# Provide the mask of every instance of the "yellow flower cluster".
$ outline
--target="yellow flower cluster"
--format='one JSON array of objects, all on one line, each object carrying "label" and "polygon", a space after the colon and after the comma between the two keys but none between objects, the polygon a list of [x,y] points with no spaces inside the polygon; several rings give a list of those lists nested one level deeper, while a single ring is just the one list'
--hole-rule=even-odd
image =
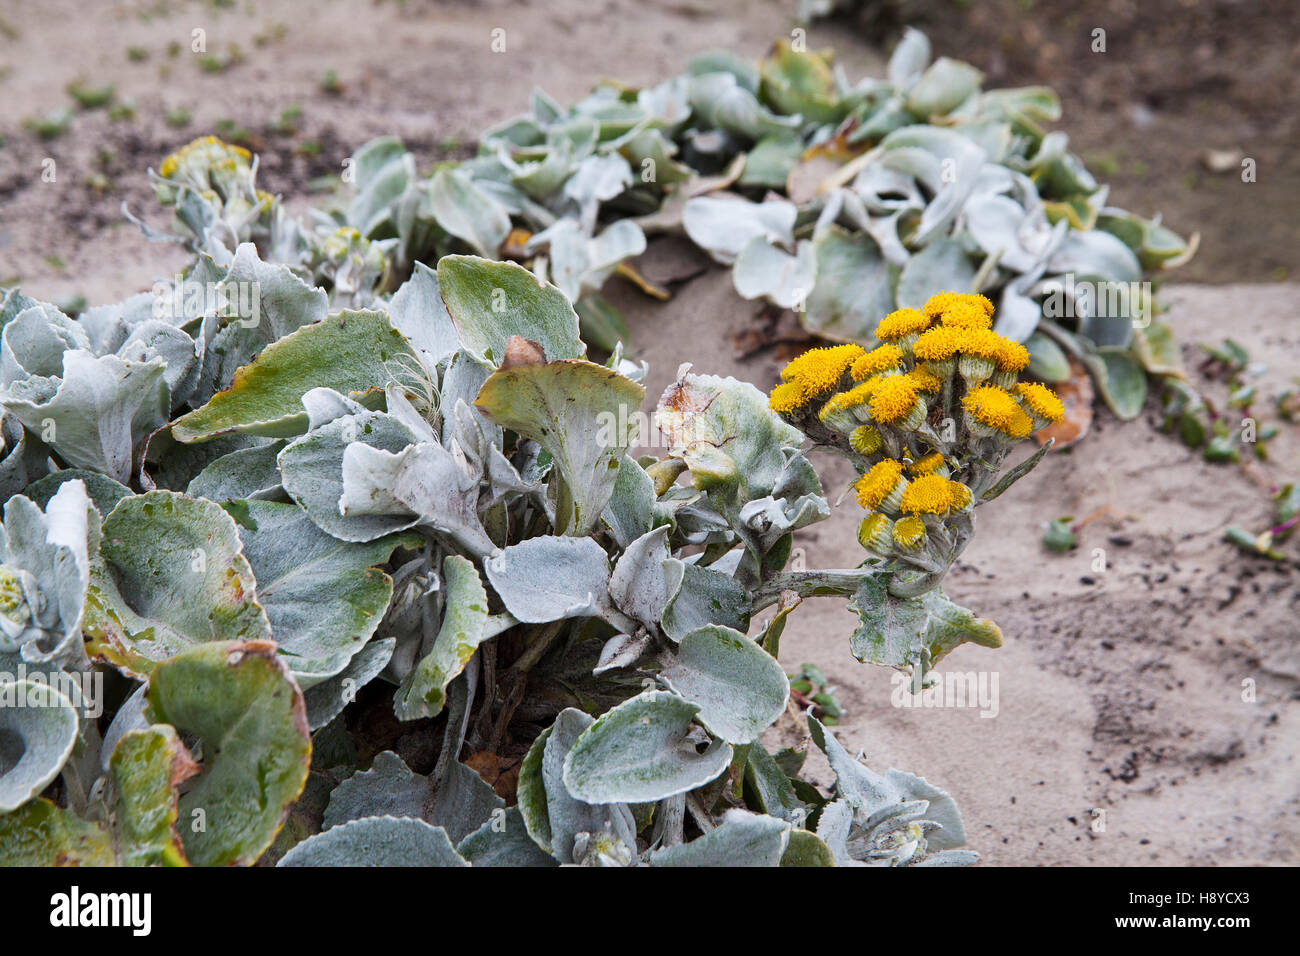
[{"label": "yellow flower cluster", "polygon": [[[811,350],[787,364],[769,402],[776,412],[803,415],[815,412],[822,426],[834,433],[864,470],[854,486],[855,497],[868,514],[859,526],[859,541],[874,554],[902,559],[924,569],[950,560],[954,537],[942,529],[959,526],[974,502],[975,490],[984,488],[1009,444],[1062,417],[1062,402],[1045,385],[1016,381],[1031,357],[1025,347],[993,331],[994,305],[984,296],[941,291],[919,309],[901,308],[882,318],[875,332],[880,344],[870,351],[849,344]],[[952,433],[949,422],[964,413],[965,429]]]}]

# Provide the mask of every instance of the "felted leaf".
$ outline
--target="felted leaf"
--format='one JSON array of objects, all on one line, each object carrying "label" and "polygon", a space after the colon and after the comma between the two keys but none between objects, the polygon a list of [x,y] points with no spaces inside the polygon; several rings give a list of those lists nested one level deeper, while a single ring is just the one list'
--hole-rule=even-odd
[{"label": "felted leaf", "polygon": [[928,809],[923,811],[924,818],[939,824],[943,827],[928,837],[928,843],[938,850],[948,849],[965,844],[966,835],[956,803],[948,794],[918,776],[894,769],[882,775],[872,771],[858,759],[854,759],[833,734],[815,718],[809,717],[809,726],[814,743],[824,752],[836,776],[836,793],[847,803],[857,821],[868,821],[888,808],[919,800],[927,801]]},{"label": "felted leaf", "polygon": [[6,586],[5,628],[0,633],[0,653],[17,652],[27,662],[79,666],[84,662],[80,636],[91,573],[91,559],[100,549],[100,519],[81,481],[74,479],[62,484],[47,502],[44,514],[30,499],[17,494],[5,503],[3,528],[0,532],[0,573]]},{"label": "felted leaf", "polygon": [[408,720],[436,716],[445,702],[447,685],[462,672],[484,638],[488,615],[487,596],[474,564],[460,555],[448,555],[443,562],[442,581],[445,597],[445,611],[441,626],[432,648],[408,675],[394,695],[394,706],[399,719]]},{"label": "felted leaf", "polygon": [[595,615],[609,606],[608,592],[610,569],[605,551],[592,538],[572,538],[553,536],[537,536],[510,546],[483,562],[487,578],[509,612],[518,620],[527,623],[544,623],[565,618]]},{"label": "felted leaf", "polygon": [[497,810],[504,807],[504,802],[473,769],[457,761],[450,763],[441,781],[415,773],[392,751],[384,751],[377,755],[370,770],[355,774],[333,790],[323,818],[323,826],[327,829],[361,818],[380,816],[414,817],[445,829],[454,843],[473,832]]},{"label": "felted leaf", "polygon": [[575,863],[575,851],[582,835],[605,834],[625,847],[634,849],[636,827],[631,811],[624,803],[612,802],[602,805],[586,802],[576,797],[565,784],[563,774],[567,759],[576,741],[594,722],[590,716],[573,708],[567,708],[558,715],[554,723],[536,739],[521,767],[518,786],[519,806],[528,833],[535,842],[561,863]]},{"label": "felted leaf", "polygon": [[82,820],[72,813],[43,798],[38,798],[9,813],[0,814],[0,866],[10,867],[99,866],[113,866],[116,862],[111,835],[103,828]]},{"label": "felted leaf", "polygon": [[673,690],[700,708],[697,719],[713,733],[734,745],[752,742],[784,712],[789,696],[789,682],[778,662],[742,633],[725,627],[705,626],[685,635],[674,653],[666,655],[660,677]]},{"label": "felted leaf", "polygon": [[702,196],[690,199],[685,203],[682,222],[688,236],[695,244],[709,253],[717,261],[725,265],[733,264],[741,252],[753,239],[760,238],[768,242],[790,246],[793,242],[793,229],[797,212],[795,205],[785,200],[753,203],[734,197]]},{"label": "felted leaf", "polygon": [[354,415],[343,415],[321,425],[284,448],[278,459],[284,488],[306,511],[320,528],[334,537],[347,541],[369,541],[414,527],[420,518],[400,504],[388,513],[376,510],[360,513],[344,514],[339,506],[345,491],[344,461],[349,447],[358,442],[397,455],[418,441],[420,436],[394,416],[363,410]]},{"label": "felted leaf", "polygon": [[34,434],[49,434],[49,443],[70,466],[100,472],[122,483],[130,482],[134,448],[146,435],[166,422],[169,410],[168,389],[164,378],[165,364],[160,358],[144,362],[128,361],[112,355],[97,357],[85,349],[74,349],[62,353],[61,377],[18,381],[0,391],[4,406]]},{"label": "felted leaf", "polygon": [[179,826],[187,857],[194,865],[245,865],[253,863],[269,847],[308,777],[311,743],[302,694],[270,641],[221,642],[190,648],[158,664],[150,676],[146,712],[152,721],[166,723],[202,741],[202,773],[181,799]]},{"label": "felted leaf", "polygon": [[120,864],[134,866],[188,866],[177,825],[179,816],[179,786],[200,770],[171,725],[162,724],[125,734],[114,748],[110,764],[110,773],[117,796],[115,818]]},{"label": "felted leaf", "polygon": [[780,865],[788,844],[791,830],[788,823],[767,815],[750,813],[740,809],[731,809],[715,829],[687,843],[655,851],[650,857],[650,865],[657,867],[774,867]]},{"label": "felted leaf", "polygon": [[724,741],[714,740],[700,753],[687,737],[700,707],[671,692],[648,692],[632,698],[606,712],[578,738],[564,763],[563,782],[572,795],[588,803],[642,803],[658,800],[702,786],[720,775],[731,762],[732,747]]},{"label": "felted leaf", "polygon": [[66,697],[47,682],[0,680],[0,814],[5,814],[18,808],[38,794],[57,777],[71,753],[77,737],[78,717],[76,709]]},{"label": "felted leaf", "polygon": [[229,388],[217,394],[203,407],[180,417],[172,426],[172,434],[183,443],[201,442],[234,432],[284,438],[303,433],[309,420],[301,399],[311,389],[325,386],[346,395],[358,395],[393,382],[409,381],[421,366],[415,352],[382,312],[345,310],[320,322],[302,327],[268,347],[250,364],[236,372]]},{"label": "felted leaf", "polygon": [[894,310],[893,280],[895,271],[885,261],[876,242],[866,233],[851,235],[838,227],[832,227],[814,239],[816,284],[806,302],[806,309],[798,315],[805,328],[817,335],[839,341],[869,341],[880,318]]},{"label": "felted leaf", "polygon": [[457,351],[460,339],[442,300],[437,274],[422,262],[415,262],[411,276],[394,294],[388,309],[392,325],[422,356],[426,369],[435,368],[441,360]]},{"label": "felted leaf", "polygon": [[750,599],[744,587],[726,574],[677,559],[669,559],[666,566],[666,575],[670,597],[661,616],[661,625],[666,636],[678,642],[687,634],[703,626],[714,624],[728,627],[742,632],[748,628]]},{"label": "felted leaf", "polygon": [[21,492],[44,510],[49,501],[66,482],[78,479],[82,482],[91,501],[102,516],[109,514],[121,499],[132,494],[131,490],[117,481],[96,472],[79,469],[67,469],[55,472],[33,482]]},{"label": "felted leaf", "polygon": [[272,441],[232,451],[207,465],[186,487],[186,494],[192,497],[200,497],[219,502],[234,499],[269,498],[280,493],[281,481],[278,465],[278,456],[285,443]]},{"label": "felted leaf", "polygon": [[324,867],[452,867],[469,865],[458,853],[444,830],[415,818],[371,817],[352,821],[311,837],[291,849],[276,865],[286,867],[303,866]]},{"label": "felted leaf", "polygon": [[621,459],[634,438],[636,414],[644,397],[643,387],[611,369],[581,359],[515,366],[495,372],[481,389],[475,404],[495,423],[534,440],[553,456],[561,476],[556,519],[557,530],[578,537],[590,533],[611,495]]},{"label": "felted leaf", "polygon": [[493,258],[497,256],[501,245],[511,228],[510,216],[504,206],[477,188],[471,178],[462,171],[452,168],[443,168],[436,171],[428,185],[429,201],[434,217],[446,232],[465,241],[482,256]]},{"label": "felted leaf", "polygon": [[340,672],[373,635],[388,608],[393,591],[392,577],[375,566],[387,562],[397,548],[419,549],[424,541],[417,535],[390,535],[365,544],[343,542],[321,531],[298,505],[265,501],[247,501],[243,510],[246,520],[239,527],[239,535],[257,583],[257,599],[270,621],[271,633],[296,680],[304,690]]},{"label": "felted leaf", "polygon": [[233,519],[215,503],[167,491],[156,491],[123,499],[105,521],[99,558],[92,568],[84,625],[88,653],[139,678],[146,677],[156,664],[188,648],[213,641],[270,639],[271,625],[256,598],[256,582]]},{"label": "felted leaf", "polygon": [[817,280],[817,259],[813,244],[808,242],[798,242],[795,255],[771,245],[763,237],[754,237],[740,252],[733,266],[733,283],[737,292],[745,299],[762,298],[781,308],[803,309]]},{"label": "felted leaf", "polygon": [[529,271],[514,263],[496,262],[470,256],[445,256],[438,261],[437,277],[443,301],[460,337],[461,346],[482,363],[495,367],[504,360],[506,343],[513,334],[537,342],[550,360],[580,358],[586,353],[580,339],[578,318],[572,306],[556,287],[539,282]]},{"label": "felted leaf", "polygon": [[553,867],[560,864],[530,837],[518,807],[509,807],[486,822],[477,830],[463,839],[457,847],[458,853],[476,867]]},{"label": "felted leaf", "polygon": [[922,676],[947,653],[962,643],[971,642],[990,647],[1002,646],[1001,632],[992,621],[977,618],[968,610],[952,603],[936,587],[919,597],[899,598],[889,593],[885,577],[875,574],[864,575],[856,595],[847,607],[859,615],[860,623],[850,641],[851,652],[860,661],[881,664],[901,669],[919,668]]},{"label": "felted leaf", "polygon": [[310,727],[314,731],[328,724],[341,713],[348,704],[355,700],[357,692],[382,672],[392,657],[396,644],[396,637],[371,641],[355,654],[341,673],[316,684],[304,691],[304,696]]}]

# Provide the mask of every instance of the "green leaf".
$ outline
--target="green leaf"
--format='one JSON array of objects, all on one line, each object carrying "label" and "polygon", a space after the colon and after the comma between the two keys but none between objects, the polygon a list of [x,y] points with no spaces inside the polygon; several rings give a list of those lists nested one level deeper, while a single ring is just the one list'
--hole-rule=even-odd
[{"label": "green leaf", "polygon": [[66,481],[81,480],[92,502],[101,515],[108,515],[121,499],[132,494],[131,490],[124,485],[106,476],[96,472],[79,469],[68,469],[52,473],[32,483],[22,490],[22,494],[33,501],[43,510]]},{"label": "green leaf", "polygon": [[353,397],[393,382],[408,381],[421,366],[413,348],[391,325],[387,316],[381,312],[345,310],[320,322],[300,328],[266,348],[252,363],[238,370],[229,388],[217,394],[203,407],[179,418],[172,426],[172,434],[183,443],[203,442],[233,432],[286,438],[304,432],[309,421],[301,399],[310,389],[324,386]]},{"label": "green leaf", "polygon": [[1109,408],[1122,420],[1128,421],[1136,418],[1141,412],[1148,391],[1146,374],[1142,367],[1127,349],[1105,347],[1097,350],[1101,365],[1094,362],[1088,364],[1094,372],[1099,391]]},{"label": "green leaf", "polygon": [[216,642],[192,648],[158,664],[149,678],[146,713],[153,721],[172,724],[179,732],[199,737],[204,755],[202,773],[180,801],[180,828],[188,859],[196,865],[246,865],[255,862],[272,843],[290,808],[303,789],[310,765],[311,742],[302,694],[270,641]]},{"label": "green leaf", "polygon": [[180,784],[200,771],[172,726],[162,724],[124,734],[113,751],[109,768],[118,799],[115,813],[120,864],[136,866],[188,866],[181,838],[177,830]]},{"label": "green leaf", "polygon": [[41,792],[56,777],[71,754],[77,738],[78,716],[76,709],[66,696],[47,683],[25,679],[20,681],[0,680],[0,814],[13,811]]},{"label": "green leaf", "polygon": [[475,256],[445,256],[437,262],[437,277],[443,301],[460,336],[461,345],[479,361],[495,367],[504,360],[506,343],[513,334],[540,344],[548,360],[581,358],[586,352],[579,336],[578,316],[560,291],[552,285],[539,282],[530,272],[515,263],[493,262]]},{"label": "green leaf", "polygon": [[645,394],[643,387],[611,369],[581,359],[517,366],[496,371],[483,385],[475,404],[495,423],[534,440],[554,457],[562,481],[556,515],[557,531],[583,537],[594,528],[613,491],[621,459],[635,436],[637,413]]},{"label": "green leaf", "polygon": [[499,819],[495,816],[486,822],[476,831],[463,839],[457,847],[458,852],[475,867],[552,867],[560,865],[530,837],[518,807],[510,807],[503,811]]},{"label": "green leaf", "polygon": [[256,582],[233,519],[215,503],[167,491],[156,491],[123,499],[105,520],[99,559],[92,566],[84,623],[88,653],[142,679],[159,663],[187,648],[213,641],[270,639],[271,624],[256,598]]},{"label": "green leaf", "polygon": [[726,627],[706,626],[693,631],[683,637],[675,653],[665,659],[660,678],[674,691],[700,707],[697,719],[714,734],[735,745],[752,742],[784,712],[789,696],[789,683],[780,665],[744,634]]},{"label": "green leaf", "polygon": [[518,620],[527,623],[542,623],[569,618],[598,615],[609,608],[608,588],[610,572],[607,555],[593,538],[572,538],[541,535],[510,546],[483,562],[487,578],[509,612]]},{"label": "green leaf", "polygon": [[816,835],[806,830],[791,830],[786,850],[781,859],[780,866],[785,867],[835,867],[834,855],[828,846]]},{"label": "green leaf", "polygon": [[276,866],[349,867],[461,867],[470,865],[456,851],[445,830],[417,819],[385,817],[370,817],[352,821],[311,837],[294,847],[278,862]]},{"label": "green leaf", "polygon": [[946,116],[979,90],[983,76],[982,72],[969,64],[941,56],[925,70],[907,95],[906,102],[907,109],[918,116],[925,118]]},{"label": "green leaf", "polygon": [[771,56],[760,63],[763,97],[779,112],[787,115],[800,114],[806,123],[826,124],[838,121],[848,109],[838,98],[833,70],[825,58],[815,53],[795,50],[791,41],[778,41]]},{"label": "green leaf", "polygon": [[424,540],[416,534],[392,535],[364,544],[341,541],[321,531],[297,504],[250,500],[246,503],[248,522],[238,528],[245,555],[257,580],[257,599],[269,618],[274,639],[300,686],[304,689],[339,673],[372,636],[388,608],[394,590],[391,577],[375,565],[386,563],[397,548],[419,549]]},{"label": "green leaf", "polygon": [[780,865],[788,844],[790,829],[789,823],[770,816],[734,809],[728,812],[719,826],[702,836],[687,843],[655,851],[650,857],[650,865],[660,867],[774,867]]},{"label": "green leaf", "polygon": [[9,813],[0,814],[0,867],[113,866],[116,862],[111,836],[99,826],[84,821],[43,798],[38,798]]},{"label": "green leaf", "polygon": [[1040,379],[1052,384],[1067,381],[1070,377],[1070,366],[1064,351],[1051,338],[1040,332],[1035,332],[1023,343],[1030,353],[1030,363],[1028,367],[1028,376],[1035,379]]},{"label": "green leaf", "polygon": [[443,168],[435,172],[427,187],[430,207],[439,225],[450,234],[465,241],[481,255],[490,258],[496,257],[511,228],[510,216],[502,204],[478,188],[467,174],[455,168]]},{"label": "green leaf", "polygon": [[885,665],[904,670],[918,668],[922,677],[946,654],[962,643],[971,642],[988,647],[1002,646],[1001,632],[991,620],[977,618],[968,610],[954,604],[945,597],[940,588],[935,588],[918,597],[900,598],[889,593],[885,575],[871,574],[865,576],[848,608],[859,615],[860,623],[850,641],[851,652],[860,661]]},{"label": "green leaf", "polygon": [[834,225],[812,241],[816,257],[816,284],[799,318],[806,329],[817,335],[839,341],[870,342],[879,319],[894,310],[893,271],[884,259],[876,242],[866,233],[851,234]]},{"label": "green leaf", "polygon": [[570,793],[579,800],[594,804],[652,802],[703,786],[724,772],[732,760],[732,745],[715,739],[700,753],[686,740],[700,707],[671,692],[648,692],[632,698],[607,712],[580,736],[564,761],[563,782]]},{"label": "green leaf", "polygon": [[432,648],[407,676],[394,695],[394,708],[400,721],[437,716],[443,708],[448,684],[463,671],[484,638],[488,614],[487,597],[474,563],[458,555],[448,555],[443,562],[442,573],[445,592],[445,610],[441,626]]},{"label": "green leaf", "polygon": [[141,439],[166,422],[169,409],[168,391],[164,376],[165,364],[160,358],[142,362],[125,360],[114,355],[95,357],[85,349],[74,349],[63,352],[61,377],[21,380],[0,391],[5,408],[37,436],[52,428],[52,445],[69,466],[100,472],[121,483],[130,482],[134,448]]},{"label": "green leaf", "polygon": [[583,834],[607,834],[616,843],[621,843],[627,852],[634,854],[636,825],[630,809],[623,803],[611,802],[604,806],[586,802],[574,795],[564,781],[564,770],[575,743],[595,722],[590,716],[574,708],[566,708],[535,741],[521,768],[518,788],[519,804],[529,836],[561,863],[575,863]]}]

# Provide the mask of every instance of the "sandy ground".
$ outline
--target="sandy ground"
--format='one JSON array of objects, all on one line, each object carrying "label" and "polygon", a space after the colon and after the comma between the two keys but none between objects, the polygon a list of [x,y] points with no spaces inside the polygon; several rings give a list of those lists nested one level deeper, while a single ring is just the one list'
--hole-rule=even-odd
[{"label": "sandy ground", "polygon": [[[922,774],[957,796],[974,846],[989,864],[1293,864],[1300,855],[1297,688],[1300,684],[1300,608],[1296,566],[1246,558],[1220,541],[1224,524],[1263,528],[1269,515],[1266,489],[1300,475],[1300,445],[1293,427],[1275,442],[1275,461],[1248,469],[1213,467],[1155,428],[1152,406],[1146,420],[1123,425],[1101,412],[1083,444],[1049,459],[1010,494],[981,510],[978,536],[946,584],[952,597],[1002,625],[1006,647],[958,649],[939,669],[998,674],[998,715],[983,719],[977,709],[906,710],[891,706],[891,671],[857,664],[847,651],[853,620],[838,601],[809,601],[794,615],[781,651],[788,670],[808,659],[824,667],[847,710],[839,734],[879,769],[893,764]],[[230,9],[206,2],[23,3],[0,2],[0,281],[19,279],[31,295],[109,301],[139,290],[183,261],[172,249],[147,244],[117,211],[121,201],[156,217],[143,168],[224,118],[238,118],[263,149],[263,184],[302,207],[309,179],[338,170],[343,158],[370,136],[396,132],[424,159],[461,154],[482,126],[523,110],[532,83],[563,99],[576,98],[601,76],[645,83],[680,69],[696,51],[724,46],[754,57],[791,28],[789,3],[760,2],[438,3],[241,3]],[[742,361],[736,344],[756,329],[756,307],[736,298],[724,273],[713,270],[678,286],[673,302],[657,306],[615,282],[609,292],[632,321],[635,352],[653,365],[649,393],[656,396],[682,362],[769,386],[780,364],[770,348]],[[1197,343],[1235,337],[1270,367],[1260,384],[1266,400],[1295,375],[1300,333],[1294,321],[1298,286],[1187,286],[1160,292],[1190,361]],[[23,120],[68,102],[63,87],[78,77],[115,85],[139,110],[135,122],[112,121],[101,111],[78,114],[67,135],[46,144],[21,128]],[[810,567],[856,563],[856,506],[849,502],[799,540]],[[833,45],[853,76],[880,70],[881,56],[841,24],[812,28],[814,45]],[[1041,521],[1103,510],[1069,555],[1050,555],[1039,543]],[[206,29],[209,53],[238,44],[246,59],[221,74],[204,73],[188,46],[194,28]],[[644,268],[651,278],[681,278],[685,270],[670,248],[653,247]],[[266,128],[291,103],[304,109],[297,133],[282,135]],[[825,462],[833,495],[852,477],[843,463]],[[183,130],[165,125],[160,115],[179,106],[194,114]],[[344,90],[328,96],[319,87],[324,71],[335,70]],[[489,53],[492,29],[506,28],[507,53]],[[39,178],[45,158],[57,161],[56,182]],[[1105,549],[1106,571],[1094,570],[1094,548]],[[141,63],[127,59],[130,45],[147,51]],[[1241,700],[1246,680],[1253,682],[1255,701]]]}]

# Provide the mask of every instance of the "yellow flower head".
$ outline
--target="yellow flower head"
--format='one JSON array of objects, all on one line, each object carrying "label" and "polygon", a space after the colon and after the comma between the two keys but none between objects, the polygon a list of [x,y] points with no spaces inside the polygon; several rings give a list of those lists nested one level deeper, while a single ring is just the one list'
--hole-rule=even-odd
[{"label": "yellow flower head", "polygon": [[965,336],[965,330],[946,326],[937,326],[922,333],[913,346],[913,353],[918,360],[937,362],[942,362],[951,359],[960,347]]},{"label": "yellow flower head", "polygon": [[880,373],[898,368],[903,363],[904,355],[903,351],[895,345],[886,343],[871,351],[861,355],[852,364],[850,370],[851,377],[856,381],[860,382]]},{"label": "yellow flower head", "polygon": [[921,332],[930,326],[931,319],[920,311],[913,309],[899,309],[883,318],[878,324],[875,333],[876,338],[883,342],[889,342],[907,335]]},{"label": "yellow flower head", "polygon": [[875,377],[846,391],[838,393],[830,398],[822,409],[820,415],[821,419],[825,421],[828,415],[837,411],[854,409],[867,403],[876,382]]},{"label": "yellow flower head", "polygon": [[899,461],[892,459],[883,459],[861,476],[854,486],[859,503],[865,508],[874,509],[880,506],[905,480],[902,475],[903,467]]},{"label": "yellow flower head", "polygon": [[939,451],[929,453],[913,462],[909,469],[910,473],[915,476],[922,476],[936,473],[941,468],[946,467],[946,459]]},{"label": "yellow flower head", "polygon": [[944,379],[935,374],[930,368],[922,364],[914,368],[908,375],[918,391],[936,394],[942,390]]},{"label": "yellow flower head", "polygon": [[969,328],[962,330],[960,345],[960,351],[965,354],[993,361],[1002,353],[1005,340],[990,329],[984,328]]},{"label": "yellow flower head", "polygon": [[971,504],[973,497],[971,489],[963,483],[954,481],[949,481],[949,489],[953,510],[961,510],[966,508]]},{"label": "yellow flower head", "polygon": [[1000,337],[1001,346],[995,358],[999,372],[1014,373],[1021,371],[1029,364],[1030,358],[1028,351],[1022,344],[1010,339]]},{"label": "yellow flower head", "polygon": [[926,530],[923,520],[916,516],[912,515],[901,518],[895,522],[892,531],[893,540],[900,546],[907,550],[915,550],[924,540],[926,536]]},{"label": "yellow flower head", "polygon": [[849,437],[849,442],[852,448],[861,455],[868,456],[872,455],[879,451],[883,443],[882,436],[877,429],[869,425],[861,425],[852,432]]},{"label": "yellow flower head", "polygon": [[893,423],[905,419],[918,405],[917,387],[908,375],[896,375],[879,377],[868,381],[875,383],[870,390],[869,408],[871,416],[875,421],[883,423]]},{"label": "yellow flower head", "polygon": [[804,389],[799,383],[791,382],[778,384],[771,392],[769,403],[771,410],[780,414],[790,414],[805,403],[807,399]]},{"label": "yellow flower head", "polygon": [[990,385],[982,385],[973,389],[962,399],[963,407],[972,419],[990,428],[1006,432],[1016,421],[1018,416],[1025,415],[1012,395],[1003,389]]},{"label": "yellow flower head", "polygon": [[1039,383],[1020,383],[1015,387],[1016,393],[1035,415],[1050,422],[1060,421],[1064,414],[1064,408],[1058,396],[1050,389]]},{"label": "yellow flower head", "polygon": [[984,309],[986,315],[991,317],[995,311],[995,307],[992,301],[984,295],[971,293],[963,296],[963,301],[967,303],[975,304]]},{"label": "yellow flower head", "polygon": [[873,512],[865,517],[859,525],[858,534],[859,543],[865,548],[882,555],[888,556],[891,552],[891,520],[885,515]]},{"label": "yellow flower head", "polygon": [[933,318],[938,317],[963,300],[963,294],[949,291],[941,291],[930,298],[924,305],[921,310],[925,315]]},{"label": "yellow flower head", "polygon": [[809,350],[788,363],[781,373],[782,381],[795,383],[801,386],[806,399],[817,398],[831,391],[837,386],[845,372],[856,359],[864,354],[863,349],[854,344],[836,346]]},{"label": "yellow flower head", "polygon": [[927,514],[944,515],[958,503],[951,486],[956,484],[942,475],[932,474],[919,477],[909,483],[902,496],[901,510],[910,514]]},{"label": "yellow flower head", "polygon": [[990,329],[992,324],[990,315],[979,302],[971,301],[971,297],[964,297],[962,301],[956,302],[943,312],[940,320],[942,325],[959,328],[970,329]]}]

